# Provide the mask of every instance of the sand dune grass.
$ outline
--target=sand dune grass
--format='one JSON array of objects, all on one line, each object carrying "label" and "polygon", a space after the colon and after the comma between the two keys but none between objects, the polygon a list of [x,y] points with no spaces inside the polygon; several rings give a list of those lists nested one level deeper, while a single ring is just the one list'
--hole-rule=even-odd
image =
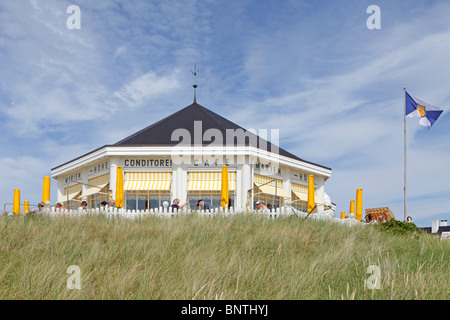
[{"label": "sand dune grass", "polygon": [[[292,217],[272,220],[256,215],[237,215],[230,217],[203,218],[193,215],[168,219],[152,217],[143,221],[110,220],[102,216],[72,217],[4,217],[0,218],[0,299],[276,299],[450,299],[448,287],[450,244],[430,236],[393,235],[368,226],[345,226],[327,222],[300,219]],[[65,272],[70,265],[79,266],[81,273],[81,290],[67,289],[67,279],[72,275]],[[364,282],[372,275],[366,271],[372,264],[380,269],[381,289],[370,290]]]}]

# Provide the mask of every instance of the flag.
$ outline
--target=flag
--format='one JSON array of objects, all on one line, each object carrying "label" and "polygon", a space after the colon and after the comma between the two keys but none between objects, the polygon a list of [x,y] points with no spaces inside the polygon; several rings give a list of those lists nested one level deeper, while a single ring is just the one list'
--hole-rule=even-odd
[{"label": "flag", "polygon": [[439,117],[443,111],[443,110],[422,100],[411,95],[405,91],[405,97],[406,103],[405,108],[405,113],[406,117],[416,117],[420,118],[419,123],[421,125],[431,127]]}]

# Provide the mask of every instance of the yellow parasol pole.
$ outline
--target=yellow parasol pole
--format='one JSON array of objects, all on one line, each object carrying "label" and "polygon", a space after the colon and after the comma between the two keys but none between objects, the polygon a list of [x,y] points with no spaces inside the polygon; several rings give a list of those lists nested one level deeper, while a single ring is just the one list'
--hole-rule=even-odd
[{"label": "yellow parasol pole", "polygon": [[308,212],[311,212],[313,209],[315,205],[315,199],[314,180],[314,175],[309,175],[308,188],[308,197],[307,208]]},{"label": "yellow parasol pole", "polygon": [[122,208],[123,206],[124,197],[123,192],[124,194],[123,185],[123,172],[122,167],[118,166],[117,169],[116,188],[116,192],[115,203],[117,208]]},{"label": "yellow parasol pole", "polygon": [[361,221],[362,219],[362,190],[363,189],[359,188],[356,193],[356,220]]},{"label": "yellow parasol pole", "polygon": [[14,189],[14,193],[13,210],[13,214],[15,215],[19,215],[20,213],[20,190],[18,189]]},{"label": "yellow parasol pole", "polygon": [[355,200],[351,200],[350,203],[350,207],[349,214],[353,214],[354,216],[355,212]]},{"label": "yellow parasol pole", "polygon": [[228,206],[229,202],[229,193],[228,174],[228,168],[227,166],[223,166],[222,170],[222,174],[221,193],[221,205],[225,211],[225,207]]},{"label": "yellow parasol pole", "polygon": [[43,187],[42,198],[42,202],[45,203],[50,200],[50,177],[46,176],[45,176],[43,180]]}]

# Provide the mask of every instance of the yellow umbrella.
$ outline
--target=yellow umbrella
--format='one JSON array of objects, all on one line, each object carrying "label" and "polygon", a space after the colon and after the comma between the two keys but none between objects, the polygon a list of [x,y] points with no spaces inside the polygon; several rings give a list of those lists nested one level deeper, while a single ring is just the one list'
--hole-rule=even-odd
[{"label": "yellow umbrella", "polygon": [[362,189],[357,189],[356,198],[356,220],[361,221],[362,219]]},{"label": "yellow umbrella", "polygon": [[29,210],[29,201],[24,201],[24,210],[23,208],[24,213],[27,213]]},{"label": "yellow umbrella", "polygon": [[314,207],[315,205],[315,198],[314,179],[314,175],[309,175],[308,188],[308,194],[307,209],[309,214]]},{"label": "yellow umbrella", "polygon": [[121,166],[117,167],[116,187],[116,192],[115,203],[117,208],[122,208],[123,206],[123,191],[124,193],[123,186],[123,171]]},{"label": "yellow umbrella", "polygon": [[340,215],[341,219],[345,219],[345,212],[343,212],[345,211],[341,212],[341,217]]},{"label": "yellow umbrella", "polygon": [[225,210],[225,205],[226,207],[229,203],[229,196],[228,177],[228,168],[227,166],[223,166],[222,170],[222,174],[221,193],[221,205]]},{"label": "yellow umbrella", "polygon": [[43,189],[42,198],[42,202],[45,203],[50,200],[50,178],[51,177],[45,176],[43,180]]},{"label": "yellow umbrella", "polygon": [[13,214],[15,215],[19,215],[20,213],[20,190],[18,189],[14,189],[14,193],[13,210]]},{"label": "yellow umbrella", "polygon": [[351,200],[350,203],[350,207],[349,214],[355,214],[355,200]]}]

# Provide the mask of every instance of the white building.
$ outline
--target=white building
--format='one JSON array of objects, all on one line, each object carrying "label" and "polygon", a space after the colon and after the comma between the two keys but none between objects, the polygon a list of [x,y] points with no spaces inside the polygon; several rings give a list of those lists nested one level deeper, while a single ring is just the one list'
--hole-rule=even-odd
[{"label": "white building", "polygon": [[[52,169],[51,174],[57,181],[57,199],[67,208],[76,208],[81,200],[87,200],[90,207],[98,207],[101,201],[115,197],[117,166],[123,167],[124,191],[124,209],[148,209],[162,206],[164,199],[171,203],[174,198],[190,202],[190,208],[195,210],[198,199],[202,199],[213,208],[220,207],[221,170],[224,165],[228,166],[229,175],[230,205],[236,208],[252,208],[255,200],[265,200],[270,206],[277,207],[283,205],[288,201],[298,208],[306,212],[308,175],[314,175],[317,209],[322,212],[325,206],[331,206],[331,201],[325,190],[325,183],[331,175],[331,168],[306,161],[269,142],[265,138],[269,135],[269,130],[247,130],[196,103],[194,99],[194,103],[126,138],[112,145],[106,145]],[[270,131],[277,138],[277,132]]]}]

